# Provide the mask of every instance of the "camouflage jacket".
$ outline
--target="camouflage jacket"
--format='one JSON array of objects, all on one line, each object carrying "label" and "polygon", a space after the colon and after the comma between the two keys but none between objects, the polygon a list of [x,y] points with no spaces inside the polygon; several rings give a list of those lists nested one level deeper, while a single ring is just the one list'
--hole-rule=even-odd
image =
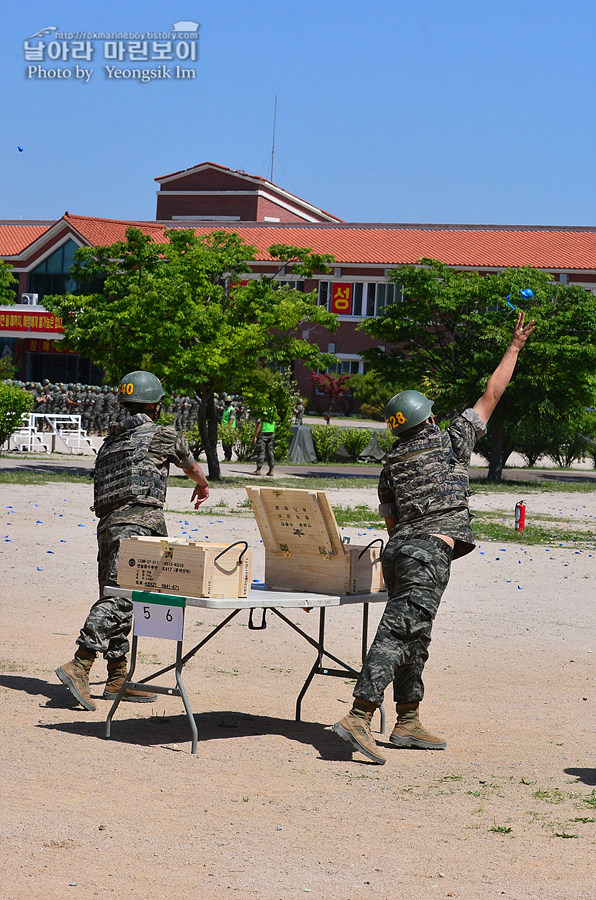
[{"label": "camouflage jacket", "polygon": [[380,516],[397,518],[397,524],[389,537],[400,539],[432,533],[446,534],[455,540],[454,559],[473,550],[474,541],[468,504],[469,490],[468,470],[472,451],[477,438],[486,432],[485,425],[474,410],[468,409],[461,415],[455,416],[446,430],[440,430],[437,426],[429,425],[408,438],[396,441],[384,458],[378,489]]},{"label": "camouflage jacket", "polygon": [[[111,423],[109,427],[110,434],[100,449],[98,462],[104,445],[109,443],[111,437],[148,425],[153,426],[146,453],[148,462],[157,472],[161,472],[164,479],[164,496],[170,463],[182,469],[189,469],[195,461],[185,436],[177,432],[170,426],[155,426],[151,419],[145,413],[127,417],[122,423]],[[114,509],[101,516],[98,526],[98,533],[113,525],[129,523],[142,525],[153,530],[165,532],[165,521],[163,511],[163,502],[150,495],[145,498],[125,500]]]}]

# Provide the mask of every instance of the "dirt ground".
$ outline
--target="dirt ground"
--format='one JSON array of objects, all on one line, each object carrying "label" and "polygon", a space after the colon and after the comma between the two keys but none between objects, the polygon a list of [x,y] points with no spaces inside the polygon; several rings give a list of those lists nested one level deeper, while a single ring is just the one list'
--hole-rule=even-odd
[{"label": "dirt ground", "polygon": [[[135,900],[232,897],[294,900],[308,895],[326,900],[424,900],[428,898],[586,900],[596,898],[595,551],[524,546],[523,542],[485,543],[455,566],[437,619],[426,676],[423,722],[447,738],[446,752],[387,749],[387,765],[376,767],[354,753],[329,729],[347,710],[352,688],[348,679],[316,677],[304,699],[302,723],[293,721],[295,699],[314,660],[313,647],[271,614],[265,630],[248,632],[248,613],[240,614],[186,666],[184,679],[200,732],[198,755],[190,755],[190,729],[179,698],[160,696],[155,704],[120,704],[109,741],[103,734],[109,704],[98,698],[96,713],[80,709],[57,679],[53,670],[71,658],[78,629],[96,596],[95,535],[89,485],[1,486],[0,723],[0,830],[2,838],[1,900],[131,897]],[[256,556],[256,578],[263,579],[263,549],[253,520],[218,516],[218,489],[213,489],[208,516],[190,512],[190,489],[170,489],[167,518],[171,535],[213,540],[248,538]],[[345,607],[328,611],[328,647],[341,658],[359,665],[361,608]],[[533,494],[527,510],[594,523],[593,494]],[[173,660],[174,643],[141,638],[139,677]],[[198,642],[224,617],[220,611],[187,610],[186,647]],[[511,493],[474,497],[477,509],[501,509],[512,518]],[[374,503],[374,491],[329,492],[333,503]],[[288,617],[315,636],[318,614],[291,610]],[[106,665],[99,659],[92,671],[92,694],[100,698]],[[345,528],[353,543],[367,543],[376,533]],[[225,491],[228,510],[245,497]],[[389,689],[386,696],[388,729],[394,724]],[[378,604],[371,612],[373,629],[381,610]]]}]

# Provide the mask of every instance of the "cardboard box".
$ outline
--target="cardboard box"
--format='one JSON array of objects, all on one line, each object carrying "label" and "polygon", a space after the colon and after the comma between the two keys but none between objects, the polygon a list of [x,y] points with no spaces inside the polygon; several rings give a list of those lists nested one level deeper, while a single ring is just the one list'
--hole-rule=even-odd
[{"label": "cardboard box", "polygon": [[121,587],[167,593],[184,596],[242,598],[247,596],[250,589],[252,574],[252,553],[243,541],[233,544],[202,542],[192,542],[156,537],[135,537],[121,540],[119,558],[118,583]]},{"label": "cardboard box", "polygon": [[265,548],[265,581],[268,588],[276,590],[303,590],[309,592],[334,594],[373,593],[383,590],[383,580],[381,562],[382,543],[377,540],[372,546],[347,544],[343,543],[329,499],[324,491],[247,487],[247,491]]}]

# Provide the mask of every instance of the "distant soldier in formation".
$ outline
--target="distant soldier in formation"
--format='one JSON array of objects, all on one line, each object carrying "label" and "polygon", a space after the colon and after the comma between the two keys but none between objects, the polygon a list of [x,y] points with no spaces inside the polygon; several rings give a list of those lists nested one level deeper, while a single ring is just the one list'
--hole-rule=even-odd
[{"label": "distant soldier in formation", "polygon": [[[47,378],[40,382],[13,382],[32,393],[34,400],[34,412],[39,414],[70,415],[81,415],[81,428],[89,434],[106,435],[110,422],[122,421],[126,413],[118,402],[117,388],[112,386],[86,385],[79,383],[50,383]],[[197,394],[189,397],[174,391],[170,406],[164,407],[164,411],[174,416],[173,426],[180,431],[190,431],[198,422],[201,401]],[[223,409],[222,401],[220,415]]]}]

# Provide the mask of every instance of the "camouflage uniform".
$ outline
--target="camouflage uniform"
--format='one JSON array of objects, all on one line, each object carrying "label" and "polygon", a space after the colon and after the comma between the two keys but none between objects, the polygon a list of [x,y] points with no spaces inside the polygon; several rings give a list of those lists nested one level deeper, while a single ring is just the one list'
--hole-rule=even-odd
[{"label": "camouflage uniform", "polygon": [[275,431],[275,412],[271,409],[267,409],[258,421],[261,425],[256,441],[256,463],[257,469],[260,469],[266,459],[271,471],[275,465],[274,449]]},{"label": "camouflage uniform", "polygon": [[[129,648],[128,636],[132,625],[132,603],[122,598],[102,596],[105,584],[117,584],[117,578],[120,540],[134,536],[166,536],[167,532],[162,503],[149,497],[145,500],[139,500],[122,504],[112,511],[100,517],[97,531],[98,547],[98,575],[100,598],[92,607],[76,642],[87,651],[101,652],[108,659],[118,660],[127,655]],[[149,445],[147,455],[154,465],[167,476],[169,465],[173,464],[183,469],[191,468],[194,460],[186,438],[170,427],[155,426],[155,432]],[[153,422],[146,414],[137,414],[125,420],[124,426],[129,430]],[[125,430],[122,425],[111,424],[110,428],[111,434],[119,434]]]},{"label": "camouflage uniform", "polygon": [[[472,551],[474,547],[468,504],[469,489],[468,470],[472,450],[476,440],[487,429],[475,410],[468,409],[460,416],[456,416],[445,431],[427,423],[395,443],[385,458],[378,489],[381,516],[398,518],[383,555],[383,571],[389,599],[377,631],[354,689],[354,696],[381,705],[386,687],[392,682],[395,702],[399,704],[420,703],[424,693],[422,674],[428,655],[432,625],[449,578],[451,561]],[[436,536],[436,532],[454,538],[455,549]]]}]

